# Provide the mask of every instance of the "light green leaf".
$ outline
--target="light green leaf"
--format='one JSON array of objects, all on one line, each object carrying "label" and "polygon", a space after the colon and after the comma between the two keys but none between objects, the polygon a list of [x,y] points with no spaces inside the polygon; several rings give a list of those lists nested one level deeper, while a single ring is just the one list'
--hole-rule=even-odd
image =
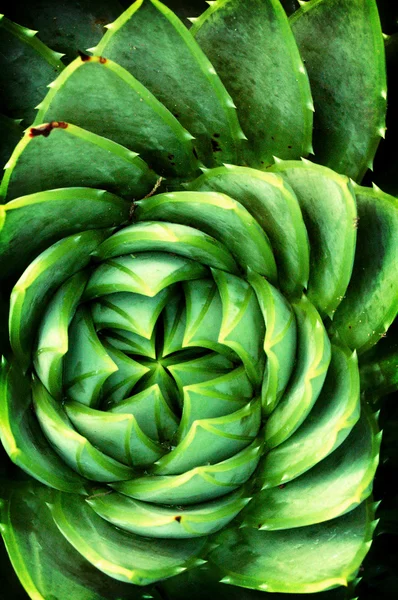
[{"label": "light green leaf", "polygon": [[368,408],[364,407],[361,418],[343,443],[326,458],[299,477],[283,485],[263,490],[255,496],[244,514],[244,524],[264,530],[281,530],[327,521],[353,509],[369,496],[372,490],[372,483],[378,463],[381,438],[375,418]]},{"label": "light green leaf", "polygon": [[297,321],[298,339],[297,360],[294,371],[285,394],[267,421],[265,431],[265,439],[268,448],[274,448],[290,437],[305,419],[316,401],[323,385],[331,357],[330,341],[319,315],[304,295],[300,302],[293,304]]},{"label": "light green leaf", "polygon": [[345,440],[359,418],[360,412],[358,364],[356,355],[344,346],[332,344],[331,361],[323,387],[314,406],[301,426],[284,442],[266,454],[258,472],[263,488],[273,487],[291,480],[312,467],[328,455]]},{"label": "light green leaf", "polygon": [[52,296],[65,280],[87,266],[90,260],[90,254],[104,239],[109,233],[105,230],[93,230],[67,237],[52,245],[35,259],[24,272],[12,290],[9,320],[10,340],[14,354],[23,367],[27,368],[34,339],[44,308]]},{"label": "light green leaf", "polygon": [[300,296],[308,281],[309,271],[309,248],[306,229],[303,221],[299,204],[292,190],[279,176],[244,167],[228,165],[219,168],[206,170],[203,175],[189,185],[189,189],[195,191],[212,191],[225,194],[240,202],[257,221],[269,237],[274,253],[279,275],[279,282],[282,289],[287,295]]},{"label": "light green leaf", "polygon": [[178,506],[166,507],[135,500],[115,492],[111,494],[100,494],[96,497],[88,498],[87,502],[97,514],[117,527],[135,534],[155,538],[178,539],[202,537],[217,532],[231,522],[235,517],[250,500],[242,487],[241,489],[215,500],[195,505],[186,506],[182,508]]},{"label": "light green leaf", "polygon": [[1,440],[6,451],[13,462],[27,473],[48,486],[67,492],[85,493],[85,480],[68,466],[55,452],[44,436],[31,409],[32,403],[31,380],[24,374],[16,363],[8,363],[3,359],[0,369],[0,430]]},{"label": "light green leaf", "polygon": [[277,277],[275,260],[268,237],[254,218],[240,203],[225,195],[212,192],[179,192],[161,194],[139,201],[134,216],[139,221],[153,220],[170,221],[196,227],[220,241],[228,248],[240,266],[245,270],[249,267],[274,281]]},{"label": "light green leaf", "polygon": [[373,521],[375,508],[369,503],[362,503],[359,507],[345,515],[324,523],[278,531],[264,531],[248,528],[226,530],[217,536],[218,548],[210,554],[210,559],[226,574],[221,582],[268,592],[289,593],[315,593],[340,585],[346,586],[355,576],[360,565],[370,546],[373,532],[377,522]]},{"label": "light green leaf", "polygon": [[[88,562],[69,544],[57,528],[46,505],[51,499],[51,491],[36,483],[29,483],[14,484],[2,511],[2,533],[12,564],[26,591],[33,600],[64,600],[68,597],[78,600],[140,600],[147,598],[160,599],[155,590],[149,594],[149,590],[126,583],[122,583],[110,578]],[[73,498],[72,494],[66,497]]]},{"label": "light green leaf", "polygon": [[76,550],[100,570],[112,578],[142,586],[177,574],[188,568],[202,564],[203,560],[199,557],[204,552],[206,545],[206,538],[190,539],[191,540],[150,539],[125,532],[113,526],[97,515],[83,498],[59,493],[51,507],[52,515],[59,529]]},{"label": "light green leaf", "polygon": [[327,315],[332,318],[346,291],[351,276],[354,260],[356,238],[357,216],[354,190],[347,177],[340,176],[332,171],[309,162],[277,161],[271,170],[277,173],[293,188],[300,205],[309,240],[310,252],[310,272],[307,296],[323,317]]}]

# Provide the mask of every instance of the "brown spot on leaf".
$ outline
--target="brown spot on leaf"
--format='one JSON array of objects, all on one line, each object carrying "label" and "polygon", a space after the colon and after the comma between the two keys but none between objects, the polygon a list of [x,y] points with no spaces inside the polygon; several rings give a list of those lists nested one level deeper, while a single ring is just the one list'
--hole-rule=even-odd
[{"label": "brown spot on leaf", "polygon": [[214,153],[222,151],[221,150],[221,148],[217,140],[213,138],[211,139],[212,149]]},{"label": "brown spot on leaf", "polygon": [[68,123],[61,121],[52,121],[52,122],[35,127],[30,128],[29,133],[29,137],[33,138],[39,136],[48,137],[53,129],[59,128],[64,129],[68,128]]},{"label": "brown spot on leaf", "polygon": [[91,60],[91,56],[84,52],[80,50],[78,50],[78,53],[82,61],[82,62],[86,62]]},{"label": "brown spot on leaf", "polygon": [[107,59],[106,58],[101,56],[100,58],[99,56],[99,61],[101,64],[105,64],[107,61]]},{"label": "brown spot on leaf", "polygon": [[284,489],[286,486],[286,484],[281,484],[277,487],[279,487],[279,489]]},{"label": "brown spot on leaf", "polygon": [[179,514],[178,516],[175,516],[174,520],[175,518],[175,522],[176,520],[179,524],[180,523],[182,518]]}]

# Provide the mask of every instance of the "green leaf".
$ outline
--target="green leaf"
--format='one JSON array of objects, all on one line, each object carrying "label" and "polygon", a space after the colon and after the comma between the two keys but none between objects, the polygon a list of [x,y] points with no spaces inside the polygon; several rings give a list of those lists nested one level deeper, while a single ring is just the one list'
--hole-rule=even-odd
[{"label": "green leaf", "polygon": [[126,10],[115,22],[108,26],[108,31],[96,48],[92,49],[95,55],[104,56],[117,62],[133,75],[153,93],[174,115],[195,138],[194,144],[200,159],[207,165],[228,162],[236,163],[241,142],[245,137],[240,127],[233,102],[216,73],[212,65],[187,29],[171,10],[157,0],[139,0]]},{"label": "green leaf", "polygon": [[142,252],[135,255],[126,255],[107,260],[95,269],[89,281],[85,291],[84,299],[88,300],[117,292],[132,292],[153,298],[161,291],[169,286],[181,281],[195,280],[207,275],[208,271],[204,266],[192,260],[175,255],[158,252]]},{"label": "green leaf", "polygon": [[15,120],[0,114],[0,130],[2,133],[2,138],[0,144],[0,164],[1,166],[5,165],[11,155],[13,150],[23,135],[23,130],[20,124],[20,120]]},{"label": "green leaf", "polygon": [[328,169],[313,164],[305,160],[301,162],[290,161],[282,162],[277,161],[271,170],[277,173],[293,188],[300,205],[309,240],[310,252],[310,272],[307,296],[322,316],[327,315],[332,318],[345,293],[350,280],[354,260],[356,237],[357,215],[354,190],[348,179],[339,175]]},{"label": "green leaf", "polygon": [[343,443],[326,458],[299,477],[284,485],[263,490],[254,497],[244,514],[244,524],[264,530],[278,530],[304,526],[329,520],[353,509],[369,496],[372,490],[372,484],[378,463],[381,438],[374,415],[364,405],[361,418]]},{"label": "green leaf", "polygon": [[265,366],[261,393],[263,412],[266,416],[271,414],[276,406],[282,398],[287,385],[293,371],[296,356],[297,336],[296,320],[292,308],[281,293],[262,277],[255,273],[249,271],[248,280],[255,291],[265,324],[264,351],[267,357]]},{"label": "green leaf", "polygon": [[90,260],[90,254],[103,240],[109,233],[105,230],[92,230],[67,237],[52,245],[35,259],[24,272],[12,290],[9,320],[10,341],[14,354],[24,368],[28,367],[31,352],[35,335],[40,322],[43,310],[56,290],[63,284],[65,280],[87,266]]},{"label": "green leaf", "polygon": [[221,298],[222,308],[222,321],[218,337],[218,341],[233,350],[241,360],[248,376],[255,386],[261,383],[265,357],[263,349],[265,330],[263,316],[255,292],[247,282],[240,278],[222,271],[212,270]]},{"label": "green leaf", "polygon": [[276,277],[276,266],[270,243],[267,236],[258,223],[240,203],[225,195],[212,192],[178,192],[161,194],[137,202],[137,206],[134,216],[139,221],[153,220],[170,221],[195,227],[214,237],[227,247],[243,270],[249,267],[274,281]]},{"label": "green leaf", "polygon": [[[77,401],[89,406],[98,406],[104,382],[116,371],[119,375],[119,367],[106,351],[95,330],[89,307],[80,305],[72,319],[68,333],[69,342],[68,349],[64,360],[63,373],[63,393],[68,399]],[[126,362],[130,359],[122,355]]]},{"label": "green leaf", "polygon": [[19,2],[7,5],[7,13],[11,18],[20,20],[27,26],[40,32],[40,38],[48,45],[55,50],[66,54],[67,63],[75,58],[78,50],[85,50],[88,45],[93,45],[99,41],[103,33],[105,26],[119,16],[124,9],[118,0],[98,0],[94,3],[90,0],[70,0],[67,4],[50,0],[36,0],[32,3]]},{"label": "green leaf", "polygon": [[373,403],[381,397],[391,393],[398,389],[398,340],[396,334],[397,321],[395,321],[391,329],[385,339],[383,339],[375,346],[361,356],[361,365],[360,370],[361,384],[361,388],[368,396],[369,401]]},{"label": "green leaf", "polygon": [[0,189],[0,196],[7,201],[25,194],[64,187],[83,186],[102,189],[130,199],[137,199],[146,195],[153,188],[157,177],[137,154],[111,141],[68,123],[62,122],[53,122],[28,129],[7,163]]},{"label": "green leaf", "polygon": [[51,85],[49,92],[40,105],[34,125],[54,121],[63,121],[70,122],[110,139],[140,154],[149,166],[161,174],[187,177],[197,171],[197,161],[193,155],[192,136],[179,123],[177,119],[139,82],[123,68],[108,59],[85,57],[74,60]]},{"label": "green leaf", "polygon": [[83,558],[66,540],[57,528],[46,505],[51,499],[50,491],[37,483],[27,482],[27,483],[15,484],[6,501],[2,513],[2,534],[13,566],[23,586],[31,598],[35,600],[64,600],[68,597],[79,600],[142,600],[146,598],[161,599],[154,590],[151,596],[145,588],[138,588],[128,583],[122,583],[110,578],[102,573]]},{"label": "green leaf", "polygon": [[[12,118],[23,119],[27,125],[34,119],[36,105],[46,92],[46,87],[64,67],[60,59],[63,55],[52,51],[36,37],[36,32],[16,24],[0,14],[0,86],[2,91],[0,103],[0,110]],[[14,68],[17,61],[18,68]]]},{"label": "green leaf", "polygon": [[198,420],[194,422],[186,437],[168,454],[155,463],[151,474],[160,475],[177,475],[195,467],[202,466],[208,463],[213,464],[229,458],[249,445],[257,435],[260,427],[261,415],[261,402],[256,398],[242,408],[231,414],[225,416]]},{"label": "green leaf", "polygon": [[291,16],[290,21],[299,49],[307,68],[315,104],[314,129],[314,149],[317,162],[360,181],[372,162],[380,139],[385,133],[385,119],[387,90],[384,45],[377,7],[375,0],[312,0],[303,4],[300,9]]},{"label": "green leaf", "polygon": [[384,335],[398,313],[398,280],[397,275],[398,253],[398,199],[381,192],[378,188],[370,189],[357,186],[355,189],[358,209],[358,235],[353,274],[345,297],[334,316],[333,329],[350,348],[356,348],[360,355],[377,343]]},{"label": "green leaf", "polygon": [[130,479],[133,470],[98,450],[85,438],[76,432],[66,414],[62,405],[51,396],[46,389],[37,379],[33,383],[33,394],[34,406],[39,423],[45,435],[55,450],[69,466],[82,476],[95,481],[106,482]]},{"label": "green leaf", "polygon": [[261,445],[257,439],[242,451],[230,458],[215,464],[197,467],[181,475],[155,476],[147,475],[135,478],[129,481],[111,484],[111,487],[125,495],[157,504],[179,504],[188,505],[206,501],[222,496],[244,484],[253,473],[260,459]]},{"label": "green leaf", "polygon": [[318,399],[306,419],[293,435],[284,442],[267,453],[264,458],[258,473],[263,488],[277,486],[293,479],[309,469],[327,456],[344,441],[358,420],[360,412],[358,364],[356,355],[344,346],[333,344],[331,361],[326,378]]},{"label": "green leaf", "polygon": [[288,593],[313,593],[323,591],[335,586],[345,585],[354,578],[359,567],[371,544],[371,539],[376,523],[373,519],[374,509],[370,503],[362,503],[359,507],[345,515],[324,523],[278,531],[261,531],[249,528],[237,529],[232,528],[221,533],[216,539],[219,545],[217,549],[211,553],[210,559],[226,574],[221,582],[269,592]]},{"label": "green leaf", "polygon": [[30,475],[48,486],[67,492],[84,493],[86,481],[63,462],[49,444],[43,434],[32,411],[32,402],[31,381],[21,370],[15,362],[8,363],[3,359],[0,369],[0,426],[1,440],[12,461]]},{"label": "green leaf", "polygon": [[279,176],[244,167],[226,165],[215,169],[206,170],[203,175],[189,185],[189,190],[200,191],[211,191],[226,194],[241,203],[252,216],[256,219],[268,236],[272,245],[278,270],[280,287],[289,296],[301,296],[303,288],[307,286],[309,271],[309,250],[307,234],[298,202],[291,188],[283,182]]},{"label": "green leaf", "polygon": [[145,467],[150,465],[165,453],[165,449],[149,437],[143,432],[134,416],[127,413],[114,414],[90,408],[78,402],[68,402],[65,406],[65,411],[77,431],[87,439],[97,448],[121,463],[135,467]]},{"label": "green leaf", "polygon": [[305,419],[316,401],[323,385],[331,357],[331,351],[330,342],[325,329],[319,315],[311,303],[303,296],[300,302],[293,304],[297,321],[298,339],[297,362],[288,387],[283,397],[266,423],[265,436],[266,443],[268,448],[274,448],[290,437]]},{"label": "green leaf", "polygon": [[242,487],[241,489],[213,501],[182,507],[177,506],[165,507],[129,498],[121,494],[99,494],[95,497],[87,499],[87,502],[97,514],[117,527],[126,531],[151,538],[178,539],[186,539],[206,536],[218,531],[232,521],[235,517],[250,500]]},{"label": "green leaf", "polygon": [[[206,545],[206,539],[202,538],[186,540],[158,539],[150,539],[125,532],[113,526],[97,515],[82,497],[63,494],[57,494],[51,508],[53,517],[59,529],[76,550],[100,570],[112,578],[142,586],[164,578],[170,577],[187,569],[202,564],[203,560],[199,557],[204,552]],[[91,497],[91,503],[96,498]]]},{"label": "green leaf", "polygon": [[156,323],[160,314],[166,305],[174,295],[174,291],[173,287],[167,287],[159,292],[154,296],[150,297],[131,292],[122,292],[109,294],[92,303],[91,310],[94,324],[97,331],[104,329],[118,329],[129,331],[149,340],[152,338]]},{"label": "green leaf", "polygon": [[102,244],[95,255],[102,260],[131,253],[143,251],[156,251],[169,252],[183,256],[206,265],[238,274],[239,270],[232,256],[226,246],[210,236],[199,230],[188,226],[174,223],[150,222],[136,223],[117,232]]},{"label": "green leaf", "polygon": [[33,357],[33,361],[36,373],[51,395],[61,401],[63,397],[63,359],[68,350],[69,342],[69,326],[73,318],[88,278],[88,272],[80,271],[66,281],[56,292],[43,313],[37,336]]},{"label": "green leaf", "polygon": [[260,169],[272,163],[272,155],[284,158],[297,158],[311,152],[312,119],[313,106],[308,78],[285,13],[278,0],[247,0],[243,2],[236,0],[218,0],[196,20],[191,31],[211,61],[237,106],[239,119],[249,140],[245,156],[247,164]]},{"label": "green leaf", "polygon": [[109,228],[127,221],[129,213],[129,203],[105,191],[86,188],[64,188],[33,194],[16,199],[4,205],[0,204],[0,253],[2,264],[1,278],[19,275],[32,261],[37,255],[62,238],[83,231],[100,228]]},{"label": "green leaf", "polygon": [[[313,594],[289,593],[285,594],[259,591],[232,585],[226,585],[220,581],[223,575],[222,566],[219,570],[215,565],[206,563],[198,568],[185,572],[175,577],[169,579],[159,584],[159,590],[166,595],[166,599],[175,600],[203,600],[204,597],[220,600],[353,600],[354,596],[348,595],[346,587],[341,587],[325,592],[319,592],[315,597]],[[349,587],[352,593],[351,585]]]}]

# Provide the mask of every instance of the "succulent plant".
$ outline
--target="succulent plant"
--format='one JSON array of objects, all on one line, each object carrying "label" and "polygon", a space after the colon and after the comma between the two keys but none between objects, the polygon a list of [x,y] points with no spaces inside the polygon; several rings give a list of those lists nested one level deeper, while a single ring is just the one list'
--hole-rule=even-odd
[{"label": "succulent plant", "polygon": [[0,429],[3,446],[17,469],[3,476],[1,532],[15,571],[31,599],[122,600],[152,598],[157,600],[210,597],[240,599],[314,597],[336,600],[351,594],[376,525],[372,488],[382,437],[374,411],[375,399],[397,389],[396,346],[383,339],[398,313],[398,199],[360,183],[385,132],[386,88],[384,44],[375,0],[309,0],[294,12],[294,2],[285,2],[290,20],[279,0],[217,0],[187,29],[173,11],[156,0],[138,0],[110,24],[100,42],[67,64],[28,30],[3,17],[0,23],[0,55],[7,59],[3,69],[5,152],[27,126],[6,164],[0,191],[0,238],[3,347],[0,387]]}]

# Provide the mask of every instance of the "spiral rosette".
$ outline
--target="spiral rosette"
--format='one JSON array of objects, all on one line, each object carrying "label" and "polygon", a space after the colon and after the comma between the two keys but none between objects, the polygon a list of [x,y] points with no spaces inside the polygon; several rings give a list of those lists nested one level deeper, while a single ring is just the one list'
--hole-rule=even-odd
[{"label": "spiral rosette", "polygon": [[[6,203],[0,206],[2,277],[10,290],[9,330],[10,348],[2,362],[0,388],[1,441],[12,460],[39,483],[20,483],[6,497],[2,534],[17,572],[30,590],[43,584],[34,569],[34,547],[43,547],[46,534],[52,541],[42,560],[47,572],[66,564],[78,600],[87,600],[80,590],[83,581],[94,594],[93,600],[129,599],[125,586],[140,600],[173,590],[182,572],[253,590],[281,594],[318,592],[353,582],[371,542],[375,524],[371,495],[381,439],[376,417],[360,393],[360,357],[376,345],[396,317],[398,300],[397,263],[398,212],[396,198],[360,186],[346,176],[298,157],[310,151],[313,107],[308,77],[280,2],[217,2],[194,24],[193,35],[158,0],[138,1],[113,24],[91,56],[83,53],[59,74],[7,164],[0,192]],[[242,68],[228,79],[222,52],[212,40],[228,38],[230,19],[239,21],[246,50]],[[358,178],[376,141],[372,122],[366,143],[352,143],[342,165],[331,152],[323,161]],[[277,75],[253,59],[259,37],[272,47],[281,44]],[[242,110],[242,74],[253,83],[258,112]],[[289,93],[283,106],[268,104],[270,81]],[[385,99],[378,88],[374,122],[380,118]],[[311,12],[305,7],[293,19],[299,29]],[[23,523],[36,516],[37,527],[26,537]],[[118,586],[101,593],[109,578]],[[157,47],[146,44],[156,33]],[[258,127],[259,114],[268,133]],[[59,582],[58,599],[66,588]]]},{"label": "spiral rosette", "polygon": [[[386,325],[386,311],[374,294],[350,294],[349,281],[362,276],[363,248],[355,226],[358,207],[365,220],[376,205],[368,200],[377,196],[379,219],[392,217],[398,227],[396,210],[389,215],[390,198],[355,187],[344,177],[310,163],[278,163],[270,174],[231,165],[207,171],[187,191],[163,193],[134,202],[133,223],[116,230],[93,230],[64,237],[37,256],[15,285],[11,297],[10,330],[14,361],[4,364],[2,390],[3,441],[12,459],[40,481],[60,491],[50,500],[53,519],[64,536],[84,557],[110,576],[142,586],[200,565],[205,556],[223,571],[226,582],[257,589],[288,593],[291,587],[313,592],[343,583],[353,577],[368,547],[372,526],[372,510],[363,501],[370,495],[381,439],[372,411],[360,404],[357,353],[372,345]],[[325,548],[330,553],[336,536],[342,548],[326,579],[322,560],[308,578],[305,565]],[[379,285],[385,302],[392,287],[391,275],[384,273]],[[3,208],[10,212],[31,197],[10,202]],[[295,556],[298,542],[309,551]],[[355,324],[357,305],[365,318]],[[318,244],[311,245],[315,224]],[[249,547],[251,562],[243,558]],[[369,244],[371,227],[364,232]]]}]

